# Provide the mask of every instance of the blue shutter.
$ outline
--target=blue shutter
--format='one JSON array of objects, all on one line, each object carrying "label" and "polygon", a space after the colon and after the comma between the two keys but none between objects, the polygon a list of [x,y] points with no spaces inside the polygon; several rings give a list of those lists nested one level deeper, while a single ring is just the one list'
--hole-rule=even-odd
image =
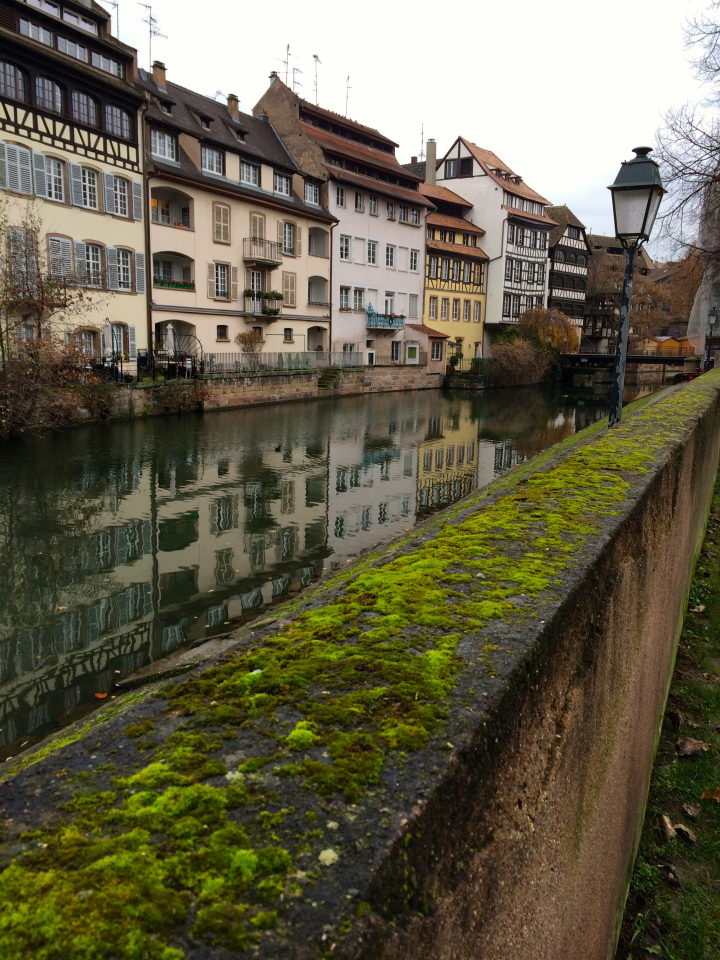
[{"label": "blue shutter", "polygon": [[106,260],[107,288],[110,290],[119,290],[119,285],[118,264],[117,249],[112,247],[106,247]]},{"label": "blue shutter", "polygon": [[86,282],[87,278],[86,245],[83,241],[75,241],[75,272],[78,283],[82,284]]},{"label": "blue shutter", "polygon": [[129,357],[130,360],[137,360],[136,337],[136,329],[135,325],[128,325],[128,335]]},{"label": "blue shutter", "polygon": [[138,221],[143,220],[143,196],[142,183],[138,182],[132,182],[133,204],[133,218]]},{"label": "blue shutter", "polygon": [[84,206],[83,199],[82,168],[80,164],[70,163],[68,165],[70,178],[71,196],[71,204],[78,206]]}]

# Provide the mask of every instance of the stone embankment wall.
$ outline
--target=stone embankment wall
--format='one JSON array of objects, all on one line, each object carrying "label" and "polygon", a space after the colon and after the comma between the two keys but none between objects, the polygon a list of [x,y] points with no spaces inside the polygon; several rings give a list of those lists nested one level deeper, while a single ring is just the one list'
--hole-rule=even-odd
[{"label": "stone embankment wall", "polygon": [[703,533],[720,447],[720,371],[629,410],[613,431],[598,423],[420,526],[237,634],[189,675],[98,716],[91,727],[10,765],[0,791],[3,863],[13,867],[0,874],[0,954],[8,960],[33,956],[101,955],[111,941],[122,958],[143,954],[164,959],[268,956],[302,960],[515,960],[609,960],[613,951],[693,564]]}]

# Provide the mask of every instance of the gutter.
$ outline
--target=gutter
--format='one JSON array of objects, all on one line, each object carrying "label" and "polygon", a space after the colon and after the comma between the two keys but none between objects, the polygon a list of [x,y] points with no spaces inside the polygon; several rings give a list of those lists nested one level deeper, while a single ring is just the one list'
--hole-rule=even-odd
[{"label": "gutter", "polygon": [[150,359],[154,354],[154,343],[152,313],[152,268],[153,262],[152,258],[150,226],[151,222],[151,212],[150,179],[153,172],[148,169],[147,156],[145,149],[145,142],[147,131],[145,116],[149,105],[146,99],[141,107],[142,151],[143,163],[143,180],[145,199],[145,210],[144,225],[146,256],[145,266],[146,278],[146,317],[147,339],[147,354]]}]

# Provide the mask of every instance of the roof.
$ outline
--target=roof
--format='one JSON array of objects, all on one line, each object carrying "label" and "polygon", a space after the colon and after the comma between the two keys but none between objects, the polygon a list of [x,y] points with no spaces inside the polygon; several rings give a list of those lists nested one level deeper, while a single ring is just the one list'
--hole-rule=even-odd
[{"label": "roof", "polygon": [[419,207],[433,208],[432,203],[417,192],[401,186],[351,172],[337,167],[329,166],[328,171],[331,177],[342,182],[346,182],[361,186],[371,192],[401,200]]},{"label": "roof", "polygon": [[405,323],[405,328],[410,329],[419,333],[426,335],[431,338],[438,339],[448,339],[449,335],[445,334],[421,324],[415,324]]},{"label": "roof", "polygon": [[[376,129],[362,124],[338,113],[321,107],[297,96],[297,99],[302,108],[308,112],[316,114],[344,126],[351,127],[385,142],[394,147],[398,147],[399,145],[383,135]],[[285,86],[278,76],[273,80]]]},{"label": "roof", "polygon": [[[588,234],[587,238],[592,250],[599,249],[607,252],[608,248],[615,248],[622,250],[622,254],[611,254],[611,256],[624,256],[620,241],[615,237]],[[636,251],[638,261],[641,260],[644,268],[650,270],[654,269],[655,264],[643,246]]]},{"label": "roof", "polygon": [[553,220],[543,215],[536,214],[526,211],[521,211],[516,208],[503,205],[503,209],[507,211],[512,215],[518,218],[525,219],[550,226],[554,226],[555,224]]},{"label": "roof", "polygon": [[466,258],[485,261],[490,259],[480,247],[474,247],[458,244],[429,240],[428,238],[427,243],[427,249],[444,254],[452,253]]},{"label": "roof", "polygon": [[[453,204],[470,208],[474,205],[453,191],[441,185],[433,184],[424,181],[419,184],[419,191],[426,196],[434,200],[438,200]],[[403,165],[406,170],[409,165]]]},{"label": "roof", "polygon": [[420,162],[408,163],[401,165],[409,172],[410,172],[424,180],[426,177],[426,161],[418,161]]},{"label": "roof", "polygon": [[427,221],[428,225],[440,226],[469,233],[474,233],[480,235],[485,235],[485,231],[481,228],[460,217],[454,217],[436,212],[428,214]]},{"label": "roof", "polygon": [[298,124],[301,131],[308,136],[317,141],[324,148],[352,158],[366,164],[380,167],[394,172],[410,180],[416,180],[417,178],[405,170],[393,154],[378,150],[326,131],[299,120]]},{"label": "roof", "polygon": [[498,169],[513,177],[519,177],[491,151],[485,149],[461,137],[459,138],[485,171],[489,175],[507,191],[523,198],[530,199],[546,205],[550,202],[523,182],[517,183],[507,180],[503,177],[496,175],[493,171]]},{"label": "roof", "polygon": [[655,270],[652,271],[650,278],[657,282],[661,282],[668,279],[678,272],[682,265],[680,262],[668,262],[666,263],[658,264]]},{"label": "roof", "polygon": [[565,231],[568,225],[572,225],[580,229],[585,230],[585,226],[572,212],[566,205],[559,205],[557,206],[550,206],[545,209],[545,214],[555,221],[557,225],[550,231],[549,240],[550,247],[559,242]]}]

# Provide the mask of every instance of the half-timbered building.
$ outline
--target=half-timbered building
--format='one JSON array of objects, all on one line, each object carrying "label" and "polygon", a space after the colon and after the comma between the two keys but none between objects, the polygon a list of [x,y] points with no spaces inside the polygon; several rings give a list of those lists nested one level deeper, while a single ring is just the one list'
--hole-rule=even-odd
[{"label": "half-timbered building", "polygon": [[548,207],[545,212],[557,224],[550,230],[550,246],[549,250],[550,272],[548,299],[548,307],[557,309],[565,314],[582,335],[586,300],[588,269],[588,261],[591,251],[584,226],[566,205]]}]

